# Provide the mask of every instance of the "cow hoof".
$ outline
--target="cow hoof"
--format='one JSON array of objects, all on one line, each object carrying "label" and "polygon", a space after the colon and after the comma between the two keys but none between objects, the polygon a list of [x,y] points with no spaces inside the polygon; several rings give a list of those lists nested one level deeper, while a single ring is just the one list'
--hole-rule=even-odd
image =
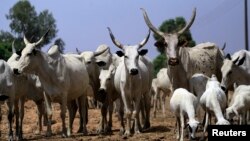
[{"label": "cow hoof", "polygon": [[[58,123],[56,121],[56,120],[51,120],[51,125]],[[46,126],[48,125],[48,122],[44,122],[43,125]]]},{"label": "cow hoof", "polygon": [[125,131],[124,136],[128,136],[126,137],[132,136],[130,131]]},{"label": "cow hoof", "polygon": [[137,130],[133,133],[136,134],[140,134],[142,133],[138,130]]},{"label": "cow hoof", "polygon": [[52,135],[52,133],[51,132],[47,132],[45,136],[47,137],[51,137]]},{"label": "cow hoof", "polygon": [[146,122],[143,127],[143,130],[150,128],[150,122]]},{"label": "cow hoof", "polygon": [[83,131],[83,126],[81,124],[77,132],[78,133],[82,133]]},{"label": "cow hoof", "polygon": [[36,135],[40,135],[41,133],[41,131],[39,130],[37,130],[33,133]]},{"label": "cow hoof", "polygon": [[11,137],[9,137],[8,141],[13,141],[13,136]]}]

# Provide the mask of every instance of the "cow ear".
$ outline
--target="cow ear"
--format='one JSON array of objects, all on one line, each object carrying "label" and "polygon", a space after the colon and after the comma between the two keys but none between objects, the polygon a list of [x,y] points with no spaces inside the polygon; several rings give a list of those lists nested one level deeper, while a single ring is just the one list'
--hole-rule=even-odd
[{"label": "cow ear", "polygon": [[161,40],[157,40],[154,45],[159,48],[160,47],[164,47],[164,41],[160,39]]},{"label": "cow ear", "polygon": [[146,55],[148,51],[147,49],[143,49],[139,51],[138,52],[140,56],[142,56]]},{"label": "cow ear", "polygon": [[245,56],[241,58],[236,65],[239,66],[243,64],[245,60]]},{"label": "cow ear", "polygon": [[102,67],[106,65],[106,62],[102,61],[99,61],[95,63],[100,67]]},{"label": "cow ear", "polygon": [[22,50],[18,49],[20,50],[16,51],[16,53],[18,56],[22,56],[21,55]]},{"label": "cow ear", "polygon": [[37,54],[39,50],[38,49],[34,49],[32,52],[34,56]]},{"label": "cow ear", "polygon": [[232,60],[231,55],[229,54],[227,54],[225,58],[231,60]]},{"label": "cow ear", "polygon": [[124,53],[121,51],[117,51],[116,54],[120,57],[124,56]]}]

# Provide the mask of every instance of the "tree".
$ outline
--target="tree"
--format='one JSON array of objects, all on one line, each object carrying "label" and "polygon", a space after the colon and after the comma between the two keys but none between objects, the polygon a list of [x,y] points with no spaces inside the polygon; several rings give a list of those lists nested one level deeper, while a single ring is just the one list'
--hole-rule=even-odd
[{"label": "tree", "polygon": [[[5,59],[5,60],[9,58],[11,54],[11,45],[14,40],[15,40],[15,46],[18,50],[24,47],[23,37],[25,33],[26,38],[31,42],[35,42],[39,40],[49,28],[51,30],[50,31],[48,35],[45,39],[39,46],[40,47],[50,43],[50,41],[57,35],[55,34],[59,31],[56,29],[56,22],[52,14],[47,10],[45,10],[37,14],[37,13],[34,6],[32,6],[28,0],[21,0],[23,1],[18,1],[9,11],[9,12],[6,16],[7,19],[12,21],[10,23],[11,33],[7,32],[1,31],[0,36],[0,59]],[[62,40],[61,38],[61,42],[63,42]]]},{"label": "tree", "polygon": [[[159,30],[166,33],[172,33],[177,32],[183,28],[186,24],[186,22],[184,18],[182,17],[177,17],[174,19],[170,19],[165,21],[160,25]],[[167,58],[164,54],[165,57],[163,57],[164,52],[164,48],[157,48],[157,49],[160,53],[154,60],[153,62],[154,66],[154,74],[156,75],[161,68],[166,67],[166,64]],[[178,39],[179,40],[178,45],[179,46],[186,46],[191,47],[195,46],[196,43],[195,42],[192,38],[191,34],[189,30],[188,30],[182,34]],[[156,34],[154,34],[155,41],[156,40],[164,40]]]},{"label": "tree", "polygon": [[11,31],[17,35],[17,38],[23,38],[23,33],[28,38],[26,39],[30,39],[30,42],[35,42],[39,40],[48,29],[50,29],[50,31],[44,42],[39,45],[43,46],[49,43],[56,35],[57,31],[55,22],[56,22],[52,14],[47,10],[45,10],[39,13],[38,15],[36,11],[35,12],[35,7],[31,5],[29,1],[25,0],[26,1],[19,1],[9,10],[9,14],[5,17],[9,20],[11,20],[10,25]]},{"label": "tree", "polygon": [[3,31],[0,31],[0,59],[2,59],[6,61],[9,57],[10,56],[12,51],[11,47],[11,43],[14,39],[14,38],[11,33]]}]

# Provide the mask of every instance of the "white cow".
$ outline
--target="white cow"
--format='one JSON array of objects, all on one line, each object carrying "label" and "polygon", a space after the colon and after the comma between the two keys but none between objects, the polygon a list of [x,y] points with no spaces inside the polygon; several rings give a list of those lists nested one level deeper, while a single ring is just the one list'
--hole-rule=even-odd
[{"label": "white cow", "polygon": [[[44,117],[44,124],[47,124],[47,117],[44,106],[43,89],[41,85],[41,83],[39,79],[36,75],[19,75],[21,76],[14,75],[15,83],[16,95],[23,96],[24,96],[28,99],[34,100],[33,101],[36,103],[38,111],[37,110],[38,116],[38,121],[37,125],[39,125],[39,127],[37,131],[36,132],[38,135],[42,130],[42,117]],[[7,62],[9,66],[13,69],[17,64],[17,60],[18,61],[20,57],[16,52],[14,45],[14,43],[13,41],[12,48],[12,55],[8,60]],[[19,109],[21,110],[21,115],[23,118],[23,109]],[[20,103],[24,104],[24,100]],[[23,107],[23,105],[21,105],[19,106]],[[23,97],[22,101],[24,99]]]},{"label": "white cow", "polygon": [[234,116],[240,117],[239,123],[242,125],[243,124],[245,124],[245,115],[250,108],[250,85],[239,85],[235,90],[231,101],[229,106],[226,110],[226,118],[230,120],[232,120]]},{"label": "white cow", "polygon": [[99,78],[98,78],[100,74],[100,69],[97,64],[95,58],[100,55],[102,56],[103,53],[107,51],[108,48],[104,48],[104,49],[98,51],[92,52],[94,51],[86,51],[82,52],[79,54],[82,59],[84,59],[85,65],[87,69],[90,80],[90,85],[92,86],[94,93],[94,99],[97,100],[98,100],[97,96],[98,90],[100,86]]},{"label": "white cow", "polygon": [[149,28],[156,34],[160,36],[163,40],[158,41],[154,44],[158,47],[164,47],[166,55],[168,58],[169,74],[171,82],[173,86],[173,90],[180,87],[185,88],[189,90],[189,80],[193,74],[198,73],[202,73],[210,77],[214,73],[220,80],[221,76],[220,68],[222,67],[223,57],[219,48],[213,43],[208,42],[206,43],[202,43],[192,48],[188,47],[180,47],[178,44],[178,37],[190,28],[194,21],[196,14],[196,9],[194,9],[192,17],[190,21],[184,28],[177,32],[173,33],[166,33],[162,32],[152,25],[147,15],[146,10],[142,9],[145,21]]},{"label": "white cow", "polygon": [[[200,73],[197,73],[193,75],[189,81],[189,86],[191,94],[192,93],[197,97],[198,101],[200,101],[200,97],[202,96],[206,89],[207,79],[208,81],[209,77],[205,75]],[[203,115],[202,114],[204,113],[201,107],[200,108],[200,103],[198,103],[197,110],[197,114],[200,121],[203,119]]]},{"label": "white cow", "polygon": [[[13,75],[13,72],[9,66],[4,60],[0,60],[0,94],[1,104],[3,104],[3,101],[9,98],[10,98],[7,102],[9,109],[8,116],[11,117],[7,120],[9,120],[9,127],[12,127],[12,114],[14,114],[14,99],[13,99],[15,95],[15,87]],[[13,139],[13,132],[10,132],[13,130],[9,130],[9,135],[11,136],[12,133],[12,141]],[[2,117],[2,115],[0,114],[1,115],[0,117]],[[1,108],[1,105],[0,106]],[[1,110],[0,112],[1,113]]]},{"label": "white cow", "polygon": [[[100,87],[98,91],[98,93],[103,100],[101,108],[101,112],[102,116],[99,124],[98,133],[104,133],[104,134],[111,131],[112,125],[112,118],[113,108],[113,104],[116,100],[120,100],[120,102],[122,102],[120,96],[120,94],[115,90],[114,79],[116,68],[112,63],[109,68],[110,69],[101,69],[100,76],[99,75],[100,83]],[[123,106],[120,106],[119,109],[119,114],[121,123],[121,127],[125,126],[124,125],[123,118],[124,109]],[[107,123],[107,108],[109,111],[109,120]]]},{"label": "white cow", "polygon": [[206,86],[206,90],[200,98],[200,103],[202,107],[206,113],[206,116],[204,128],[204,133],[206,132],[208,124],[209,118],[211,118],[211,115],[214,114],[217,120],[216,125],[229,125],[230,123],[225,119],[223,115],[223,111],[225,111],[227,103],[227,101],[226,96],[224,92],[221,88],[220,84],[215,75],[211,75],[213,76],[209,79],[208,80]]},{"label": "white cow", "polygon": [[145,95],[149,94],[150,89],[149,72],[147,67],[139,58],[147,53],[147,50],[138,50],[141,48],[145,45],[149,38],[150,34],[150,31],[146,38],[140,44],[132,46],[123,45],[116,40],[112,33],[110,29],[108,27],[110,35],[113,42],[118,48],[122,49],[122,51],[117,51],[117,55],[123,58],[122,59],[122,60],[118,66],[115,75],[115,86],[116,90],[120,93],[124,104],[127,123],[126,129],[124,135],[127,136],[131,135],[131,119],[132,117],[135,121],[135,127],[134,129],[135,133],[140,133],[139,128],[139,120],[140,102],[142,98],[143,95]]},{"label": "white cow", "polygon": [[[26,46],[22,51],[21,56],[16,67],[13,71],[17,74],[24,73],[34,73],[38,75],[44,89],[45,93],[44,95],[45,99],[48,117],[47,135],[51,137],[51,122],[52,116],[51,101],[60,103],[61,105],[62,132],[63,137],[70,136],[72,128],[72,124],[74,119],[74,113],[70,107],[72,102],[76,99],[78,100],[80,115],[83,120],[83,125],[84,129],[82,133],[87,134],[86,123],[86,112],[83,110],[86,110],[86,94],[83,94],[90,88],[88,74],[83,62],[82,62],[77,58],[72,55],[68,54],[63,55],[58,52],[50,53],[50,56],[42,51],[36,46],[44,40],[44,35],[39,41],[35,43],[30,43],[24,36],[24,42]],[[69,125],[67,131],[65,122],[67,106],[68,104],[69,116]]]},{"label": "white cow", "polygon": [[250,85],[250,65],[249,67],[250,57],[249,52],[243,51],[239,51],[234,54],[232,58],[230,55],[231,54],[227,54],[225,59],[224,60],[222,68],[221,66],[222,77],[221,84],[223,88],[227,89],[233,85],[235,83],[237,83],[239,85]]},{"label": "white cow", "polygon": [[168,69],[167,68],[163,68],[157,73],[157,77],[152,81],[152,90],[154,94],[153,103],[153,109],[154,117],[156,117],[156,106],[158,97],[160,97],[160,101],[162,109],[163,116],[166,117],[166,105],[165,107],[166,101],[165,101],[167,94],[169,97],[172,91],[172,86],[168,75],[167,72]]},{"label": "white cow", "polygon": [[[175,114],[177,123],[177,139],[180,139],[178,140],[183,141],[184,129],[184,127],[188,126],[189,128],[189,134],[192,139],[195,139],[195,133],[197,130],[199,124],[200,124],[195,118],[196,109],[198,102],[197,98],[196,96],[185,89],[181,88],[179,88],[174,91],[172,96],[170,100],[170,105],[171,111]],[[188,119],[187,126],[185,122],[186,122],[187,117]],[[181,129],[181,133],[180,131]]]}]

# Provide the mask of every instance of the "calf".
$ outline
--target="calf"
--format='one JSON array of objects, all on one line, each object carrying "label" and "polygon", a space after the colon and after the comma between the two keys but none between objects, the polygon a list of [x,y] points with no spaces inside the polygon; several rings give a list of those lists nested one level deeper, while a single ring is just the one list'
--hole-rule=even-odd
[{"label": "calf", "polygon": [[[177,122],[177,139],[180,139],[178,140],[183,141],[184,127],[188,126],[189,128],[189,134],[192,139],[195,139],[195,133],[199,124],[199,123],[195,118],[195,113],[198,102],[197,98],[191,93],[186,90],[187,89],[181,88],[179,88],[174,91],[172,96],[170,100],[170,105],[171,111],[175,114]],[[185,124],[187,117],[189,121],[188,121],[186,126]],[[180,131],[181,129],[181,133]]]},{"label": "calf", "polygon": [[239,123],[241,124],[245,124],[246,122],[245,118],[245,114],[246,114],[249,109],[250,111],[250,85],[241,85],[236,88],[229,106],[226,110],[226,117],[227,119],[232,120],[234,116],[240,117]]}]

